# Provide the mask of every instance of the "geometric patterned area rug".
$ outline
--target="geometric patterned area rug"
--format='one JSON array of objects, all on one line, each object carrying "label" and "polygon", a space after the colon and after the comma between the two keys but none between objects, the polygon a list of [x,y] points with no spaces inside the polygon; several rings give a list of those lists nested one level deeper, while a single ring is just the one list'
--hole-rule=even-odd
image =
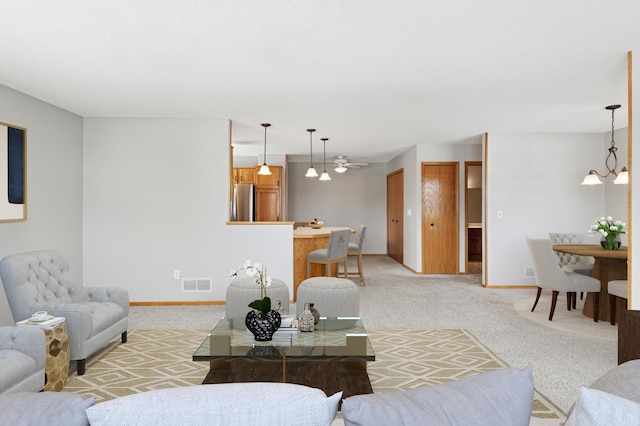
[{"label": "geometric patterned area rug", "polygon": [[[374,392],[379,393],[394,392],[429,385],[443,383],[508,366],[466,330],[454,329],[416,330],[398,329],[400,330],[367,330],[376,356],[376,361],[368,364],[367,369]],[[564,419],[565,413],[547,397],[536,390],[534,394],[534,402],[532,412],[533,417],[545,419]]]},{"label": "geometric patterned area rug", "polygon": [[[88,359],[86,372],[82,377],[71,371],[63,391],[94,397],[96,403],[123,396],[155,389],[169,388],[201,384],[209,369],[208,363],[191,361],[192,354],[206,337],[207,331],[189,330],[139,330],[129,330],[127,343],[122,345],[118,339],[94,356]],[[376,361],[368,363],[367,368],[374,392],[381,393],[415,388],[421,386],[446,382],[503,367],[508,366],[466,330],[367,330],[376,355]],[[536,391],[532,416],[540,418],[564,418],[563,412],[545,396]]]}]

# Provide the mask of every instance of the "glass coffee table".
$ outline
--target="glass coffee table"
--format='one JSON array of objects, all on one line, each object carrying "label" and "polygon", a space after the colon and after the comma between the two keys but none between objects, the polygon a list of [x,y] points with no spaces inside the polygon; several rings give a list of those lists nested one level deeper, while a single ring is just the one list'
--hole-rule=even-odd
[{"label": "glass coffee table", "polygon": [[328,396],[343,390],[343,398],[353,395],[369,393],[373,393],[366,367],[366,362],[375,361],[375,355],[364,326],[360,318],[343,317],[335,318],[321,318],[314,332],[300,332],[296,330],[281,330],[275,333],[271,342],[257,342],[245,326],[243,317],[239,318],[223,318],[207,336],[193,355],[193,361],[210,361],[210,371],[202,384],[263,381],[294,383],[322,389]]}]

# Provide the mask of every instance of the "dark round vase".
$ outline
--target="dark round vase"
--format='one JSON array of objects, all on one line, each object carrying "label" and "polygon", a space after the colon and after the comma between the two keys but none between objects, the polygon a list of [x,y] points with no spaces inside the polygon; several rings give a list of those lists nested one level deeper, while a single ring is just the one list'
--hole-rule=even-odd
[{"label": "dark round vase", "polygon": [[607,240],[606,237],[602,237],[602,238],[600,242],[601,246],[605,249],[612,250],[616,250],[620,248],[621,244],[621,240],[619,236],[616,236],[615,241]]},{"label": "dark round vase", "polygon": [[275,310],[270,310],[264,318],[258,318],[258,311],[252,311],[248,313],[245,319],[245,324],[248,330],[252,332],[256,341],[271,341],[275,332],[280,327],[281,321],[281,315]]},{"label": "dark round vase", "polygon": [[313,314],[314,321],[314,325],[318,325],[320,319],[320,315],[319,311],[315,308],[313,303],[310,303],[310,309],[312,316]]}]

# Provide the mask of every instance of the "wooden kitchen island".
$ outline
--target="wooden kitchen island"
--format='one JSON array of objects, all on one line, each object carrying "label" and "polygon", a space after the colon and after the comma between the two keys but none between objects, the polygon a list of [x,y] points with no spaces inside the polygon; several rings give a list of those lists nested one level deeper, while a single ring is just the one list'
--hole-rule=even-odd
[{"label": "wooden kitchen island", "polygon": [[[294,281],[294,294],[293,300],[297,301],[297,289],[301,282],[307,278],[307,254],[317,249],[327,248],[331,231],[338,230],[351,229],[348,227],[323,227],[319,229],[315,229],[308,227],[299,227],[293,230],[294,245],[293,243],[294,255],[294,271],[293,275]],[[324,276],[323,264],[312,264],[311,276]],[[336,268],[334,264],[331,272],[331,276],[336,276]],[[351,230],[352,234],[355,231]]]}]

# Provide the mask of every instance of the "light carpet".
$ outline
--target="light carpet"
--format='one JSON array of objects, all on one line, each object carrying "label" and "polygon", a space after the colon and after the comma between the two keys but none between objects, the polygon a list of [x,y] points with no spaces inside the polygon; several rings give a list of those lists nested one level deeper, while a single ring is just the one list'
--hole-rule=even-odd
[{"label": "light carpet", "polygon": [[521,316],[535,323],[555,329],[574,333],[592,338],[598,338],[604,340],[610,341],[617,344],[617,333],[618,329],[617,325],[612,325],[607,321],[602,321],[594,322],[593,319],[582,314],[582,308],[585,300],[577,300],[576,309],[569,311],[566,308],[566,297],[559,294],[552,322],[548,320],[551,303],[551,297],[542,295],[538,303],[534,312],[530,312],[535,300],[535,296],[519,300],[514,303],[514,310]]},{"label": "light carpet", "polygon": [[[191,362],[191,356],[206,336],[207,331],[187,330],[134,329],[129,331],[127,344],[112,342],[107,348],[88,360],[86,373],[80,377],[72,373],[63,390],[93,397],[99,402],[118,397],[151,390],[201,384],[208,371],[208,363]],[[508,366],[466,330],[404,330],[370,330],[369,335],[376,354],[376,361],[368,364],[368,370],[373,389],[376,393],[392,392],[445,382]],[[563,412],[548,398],[536,391],[532,416],[539,418],[563,418]]]}]

